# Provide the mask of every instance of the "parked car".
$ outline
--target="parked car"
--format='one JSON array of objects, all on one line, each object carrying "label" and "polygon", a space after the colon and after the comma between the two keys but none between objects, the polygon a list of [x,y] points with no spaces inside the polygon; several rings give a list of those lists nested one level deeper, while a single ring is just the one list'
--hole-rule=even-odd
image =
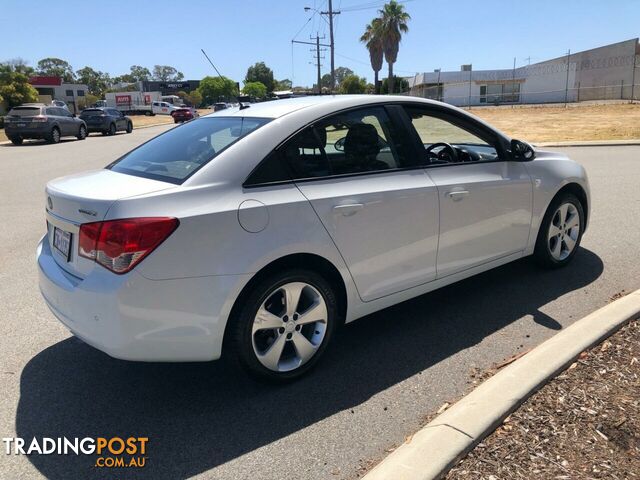
[{"label": "parked car", "polygon": [[180,107],[172,112],[171,115],[174,119],[174,123],[179,123],[190,120],[199,116],[199,115],[195,109],[191,107]]},{"label": "parked car", "polygon": [[223,102],[219,102],[214,104],[213,107],[214,112],[215,112],[226,109],[228,108],[228,104]]},{"label": "parked car", "polygon": [[87,125],[88,132],[99,132],[105,135],[114,135],[119,131],[124,131],[127,133],[131,133],[133,129],[132,120],[121,112],[114,108],[103,107],[101,108],[89,108],[82,111],[80,117]]},{"label": "parked car", "polygon": [[72,114],[66,109],[61,107],[47,106],[43,104],[24,104],[10,110],[5,119],[5,134],[14,145],[21,145],[24,139],[44,139],[51,143],[58,143],[63,136],[74,136],[83,141],[87,135],[87,127],[84,121]]},{"label": "parked car", "polygon": [[180,107],[178,107],[168,102],[160,101],[153,101],[151,106],[153,115],[158,114],[163,114],[170,115],[174,111]]},{"label": "parked car", "polygon": [[[573,260],[589,220],[590,196],[586,170],[563,154],[539,150],[522,141],[509,138],[467,112],[445,104],[413,97],[345,95],[334,97],[304,97],[256,104],[227,114],[212,114],[157,136],[100,170],[54,180],[46,185],[48,231],[37,248],[41,292],[52,311],[76,336],[113,357],[141,361],[209,361],[226,352],[255,375],[280,382],[301,376],[319,361],[339,325],[531,254],[543,267],[563,267]],[[370,331],[365,342],[385,341]]]},{"label": "parked car", "polygon": [[51,105],[51,106],[55,106],[64,108],[68,110],[69,110],[67,103],[63,101],[59,100],[52,100]]}]

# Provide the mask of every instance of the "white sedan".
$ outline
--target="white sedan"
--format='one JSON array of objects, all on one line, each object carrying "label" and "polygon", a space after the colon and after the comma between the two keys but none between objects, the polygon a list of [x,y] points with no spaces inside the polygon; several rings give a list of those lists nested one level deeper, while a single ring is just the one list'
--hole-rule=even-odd
[{"label": "white sedan", "polygon": [[277,381],[301,376],[316,364],[341,324],[531,254],[545,267],[561,267],[573,259],[589,219],[590,195],[585,169],[561,154],[537,150],[523,142],[510,139],[467,112],[441,103],[411,97],[362,95],[295,98],[223,110],[169,130],[99,170],[52,180],[46,187],[47,232],[37,248],[41,292],[53,313],[79,338],[114,357],[142,361],[207,361],[231,354],[253,374]]}]

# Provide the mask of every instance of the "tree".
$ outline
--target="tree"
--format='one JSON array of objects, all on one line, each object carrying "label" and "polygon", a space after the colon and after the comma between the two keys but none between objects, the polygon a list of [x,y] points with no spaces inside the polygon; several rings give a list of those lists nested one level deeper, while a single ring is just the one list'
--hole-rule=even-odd
[{"label": "tree", "polygon": [[28,83],[29,76],[22,72],[20,67],[12,64],[9,62],[0,63],[0,101],[9,109],[23,103],[38,102],[38,93],[36,89]]},{"label": "tree", "polygon": [[17,57],[2,63],[9,66],[10,66],[14,72],[22,73],[30,77],[34,75],[35,71],[33,67],[28,66],[28,62],[20,57]]},{"label": "tree", "polygon": [[226,77],[215,77],[207,76],[202,79],[197,90],[202,97],[202,100],[207,104],[215,103],[223,99],[227,99],[238,95],[238,90],[236,82]]},{"label": "tree", "polygon": [[381,89],[381,93],[385,94],[392,93],[401,93],[405,92],[409,90],[409,85],[408,81],[404,78],[396,76],[394,76],[392,84],[393,84],[394,91],[389,91],[389,83],[386,77],[382,82]]},{"label": "tree", "polygon": [[288,79],[284,79],[282,80],[275,80],[274,90],[280,91],[285,90],[290,90],[292,87],[292,81]]},{"label": "tree", "polygon": [[160,81],[164,82],[171,81],[181,81],[184,77],[183,73],[179,71],[175,68],[171,66],[165,65],[155,65],[153,69],[152,79],[156,81]]},{"label": "tree", "polygon": [[203,99],[203,98],[200,92],[196,89],[187,94],[186,98],[188,101],[192,106],[197,107],[201,106]]},{"label": "tree", "polygon": [[267,89],[268,94],[274,90],[274,78],[273,71],[269,68],[268,68],[264,62],[257,62],[252,66],[248,68],[247,73],[245,77],[244,83],[259,82],[263,84]]},{"label": "tree", "polygon": [[141,81],[150,81],[151,74],[148,68],[137,65],[132,65],[130,68],[130,74],[126,74],[132,78],[132,82]]},{"label": "tree", "polygon": [[395,91],[393,69],[393,65],[396,61],[402,34],[408,32],[408,22],[411,18],[409,14],[404,11],[404,5],[400,4],[395,0],[392,0],[383,6],[382,10],[379,10],[380,16],[380,25],[384,55],[389,67],[388,72],[389,91]]},{"label": "tree", "polygon": [[75,81],[75,75],[72,66],[67,62],[61,59],[53,57],[42,59],[37,63],[37,74],[44,76],[52,76],[61,77],[64,82],[71,83]]},{"label": "tree", "polygon": [[77,81],[88,86],[89,93],[96,96],[101,97],[110,85],[111,84],[111,80],[108,74],[92,69],[91,67],[85,66],[85,67],[76,71]]},{"label": "tree", "polygon": [[[334,72],[335,72],[336,87],[339,87],[343,80],[347,77],[351,76],[356,73],[350,69],[346,67],[337,67]],[[331,74],[326,74],[321,77],[321,86],[330,89],[331,87]]]},{"label": "tree", "polygon": [[339,86],[339,92],[343,94],[360,94],[365,93],[367,87],[367,83],[365,78],[358,77],[357,75],[349,75],[342,80]]},{"label": "tree", "polygon": [[243,90],[243,94],[248,96],[252,98],[261,99],[267,96],[267,87],[263,83],[259,82],[245,82]]},{"label": "tree", "polygon": [[359,40],[364,43],[369,53],[371,66],[374,72],[374,89],[375,93],[379,93],[379,72],[382,68],[383,60],[383,47],[381,27],[382,19],[376,18],[367,25],[363,34]]},{"label": "tree", "polygon": [[96,103],[99,99],[100,98],[96,96],[91,94],[88,94],[83,97],[79,97],[77,100],[78,106],[80,110],[90,107]]}]

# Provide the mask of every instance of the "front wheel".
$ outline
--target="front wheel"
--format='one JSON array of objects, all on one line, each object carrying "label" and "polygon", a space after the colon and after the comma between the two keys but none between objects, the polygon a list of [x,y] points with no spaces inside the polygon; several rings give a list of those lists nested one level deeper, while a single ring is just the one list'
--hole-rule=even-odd
[{"label": "front wheel", "polygon": [[237,318],[233,319],[232,336],[233,348],[241,364],[254,376],[271,381],[280,382],[293,380],[300,377],[314,367],[323,354],[332,337],[337,321],[338,312],[336,296],[331,286],[323,277],[312,271],[294,269],[271,276],[265,279],[252,289]]},{"label": "front wheel", "polygon": [[111,124],[109,129],[108,134],[109,135],[111,136],[116,135],[116,130],[117,132],[116,126],[115,124]]},{"label": "front wheel", "polygon": [[538,235],[534,255],[538,263],[545,267],[556,268],[567,265],[572,259],[579,247],[584,229],[584,209],[578,198],[571,194],[566,193],[559,196],[552,201],[544,217]]},{"label": "front wheel", "polygon": [[128,122],[127,124],[126,133],[128,134],[132,133],[133,128],[132,123],[133,122]]}]

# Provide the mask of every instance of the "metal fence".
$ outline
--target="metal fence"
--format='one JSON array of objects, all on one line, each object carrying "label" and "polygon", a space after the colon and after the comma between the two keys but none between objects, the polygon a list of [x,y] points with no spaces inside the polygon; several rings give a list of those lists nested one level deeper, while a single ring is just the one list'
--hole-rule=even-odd
[{"label": "metal fence", "polygon": [[[625,101],[640,101],[640,55],[621,55],[602,58],[577,58],[573,61],[569,55],[565,59],[558,59],[533,65],[509,69],[485,71],[436,72],[421,74],[409,79],[410,87],[407,94],[433,99],[460,106],[467,106],[533,104],[620,100]],[[583,52],[575,57],[585,56]]]}]

